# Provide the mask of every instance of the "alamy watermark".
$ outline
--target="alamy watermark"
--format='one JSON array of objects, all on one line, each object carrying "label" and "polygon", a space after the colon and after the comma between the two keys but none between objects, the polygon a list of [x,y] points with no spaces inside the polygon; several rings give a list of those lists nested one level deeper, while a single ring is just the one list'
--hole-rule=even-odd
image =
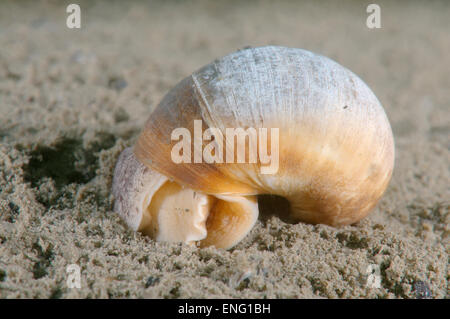
[{"label": "alamy watermark", "polygon": [[81,288],[81,274],[80,267],[76,264],[69,264],[66,268],[66,273],[68,274],[66,282],[68,288]]},{"label": "alamy watermark", "polygon": [[[186,128],[177,128],[172,131],[171,136],[171,141],[179,141],[172,147],[171,158],[174,163],[192,163],[192,145],[193,147],[193,163],[260,163],[260,170],[262,174],[274,174],[278,171],[279,165],[279,128],[270,128],[270,136],[268,128],[225,128],[225,137],[220,129],[212,127],[203,131],[202,126],[202,120],[194,120],[193,139],[190,131]],[[203,145],[204,141],[209,142],[204,148]],[[270,155],[268,151],[270,145]]]},{"label": "alamy watermark", "polygon": [[372,29],[377,28],[377,29],[381,28],[381,9],[379,5],[377,4],[369,4],[366,9],[366,12],[370,14],[367,18],[366,22],[366,26],[370,29]]},{"label": "alamy watermark", "polygon": [[380,288],[381,286],[381,277],[380,266],[376,264],[369,264],[367,268],[366,269],[366,274],[368,275],[366,283],[366,287],[371,288]]},{"label": "alamy watermark", "polygon": [[66,20],[66,26],[71,29],[76,28],[81,28],[81,9],[79,5],[77,4],[69,4],[66,9],[66,12],[69,13],[69,14]]}]

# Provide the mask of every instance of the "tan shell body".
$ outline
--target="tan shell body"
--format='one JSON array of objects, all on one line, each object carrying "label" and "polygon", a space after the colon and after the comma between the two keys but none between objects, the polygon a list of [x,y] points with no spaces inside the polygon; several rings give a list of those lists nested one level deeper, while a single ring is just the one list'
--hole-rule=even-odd
[{"label": "tan shell body", "polygon": [[[373,209],[385,190],[391,177],[394,163],[394,143],[390,124],[379,101],[363,81],[350,71],[328,58],[300,49],[269,46],[238,51],[213,62],[183,80],[168,93],[150,116],[134,148],[134,153],[140,162],[183,186],[205,194],[247,195],[264,194],[275,194],[286,198],[290,202],[292,215],[296,220],[311,223],[321,223],[335,226],[354,223],[364,217]],[[194,136],[193,125],[194,120],[203,120],[203,130],[213,126],[224,132],[226,128],[279,128],[279,168],[276,174],[261,174],[259,163],[193,163],[174,163],[171,159],[171,150],[176,142],[171,140],[171,132],[177,128],[188,128]],[[227,140],[226,149],[230,146]]]}]

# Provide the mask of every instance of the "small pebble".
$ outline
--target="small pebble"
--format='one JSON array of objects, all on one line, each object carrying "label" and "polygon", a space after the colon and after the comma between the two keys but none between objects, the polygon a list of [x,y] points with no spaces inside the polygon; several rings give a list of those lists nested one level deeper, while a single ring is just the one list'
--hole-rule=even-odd
[{"label": "small pebble", "polygon": [[108,85],[109,87],[116,90],[116,91],[120,91],[126,87],[127,87],[128,84],[125,79],[124,79],[120,77],[114,77],[109,79]]},{"label": "small pebble", "polygon": [[428,284],[426,282],[422,281],[417,281],[414,285],[414,289],[416,294],[416,298],[419,299],[428,299],[432,297],[432,294]]},{"label": "small pebble", "polygon": [[145,288],[150,288],[148,287],[153,286],[159,282],[159,278],[158,277],[154,277],[150,276],[147,280],[145,284]]}]

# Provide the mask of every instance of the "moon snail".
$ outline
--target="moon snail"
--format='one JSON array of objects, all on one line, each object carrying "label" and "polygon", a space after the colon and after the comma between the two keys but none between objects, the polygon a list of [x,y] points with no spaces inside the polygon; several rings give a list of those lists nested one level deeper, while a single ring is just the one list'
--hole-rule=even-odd
[{"label": "moon snail", "polygon": [[[394,142],[390,124],[382,106],[374,94],[358,76],[329,58],[301,49],[267,46],[238,51],[208,64],[180,82],[170,90],[151,114],[134,146],[124,150],[119,157],[115,168],[112,191],[115,198],[114,209],[133,230],[141,232],[159,241],[182,242],[204,247],[212,245],[219,248],[231,248],[244,238],[256,223],[259,212],[257,196],[267,194],[281,196],[289,202],[291,219],[298,222],[339,226],[355,223],[370,213],[386,189],[392,174],[394,163]],[[263,161],[195,161],[194,154],[205,145],[204,140],[187,153],[185,160],[173,161],[172,152],[181,139],[173,139],[172,132],[179,128],[195,137],[195,121],[201,121],[203,138],[207,129],[215,129],[206,137],[226,136],[227,128],[254,129],[259,140],[264,129],[277,129],[277,139],[269,135],[268,144],[276,143],[278,154],[277,171],[271,174],[263,174]],[[220,149],[226,154],[238,145],[235,139],[226,138]],[[248,147],[245,156],[250,157],[251,153]],[[273,145],[265,145],[268,149],[273,151]],[[261,153],[256,153],[257,159],[261,159]]]}]

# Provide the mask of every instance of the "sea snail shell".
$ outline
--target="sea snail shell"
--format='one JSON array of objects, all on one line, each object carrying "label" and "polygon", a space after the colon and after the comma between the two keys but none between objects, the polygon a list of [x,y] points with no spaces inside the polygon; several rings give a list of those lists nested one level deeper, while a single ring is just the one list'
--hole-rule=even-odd
[{"label": "sea snail shell", "polygon": [[[269,46],[238,51],[207,65],[183,80],[170,90],[150,116],[133,150],[129,148],[123,151],[116,166],[113,187],[115,209],[133,229],[149,235],[157,240],[195,243],[201,246],[232,247],[246,235],[256,222],[258,214],[257,194],[276,194],[289,200],[291,215],[295,220],[315,224],[320,223],[335,226],[352,224],[364,217],[373,209],[385,190],[391,177],[394,163],[394,141],[389,121],[377,98],[362,80],[350,71],[328,58],[300,49]],[[194,120],[202,120],[202,129],[215,128],[225,136],[226,128],[279,128],[278,147],[279,155],[278,170],[273,174],[262,174],[262,163],[227,163],[189,162],[175,163],[171,158],[172,149],[180,140],[172,140],[172,132],[177,128],[186,128],[194,136]],[[235,144],[234,139],[223,144],[224,154]]]}]

